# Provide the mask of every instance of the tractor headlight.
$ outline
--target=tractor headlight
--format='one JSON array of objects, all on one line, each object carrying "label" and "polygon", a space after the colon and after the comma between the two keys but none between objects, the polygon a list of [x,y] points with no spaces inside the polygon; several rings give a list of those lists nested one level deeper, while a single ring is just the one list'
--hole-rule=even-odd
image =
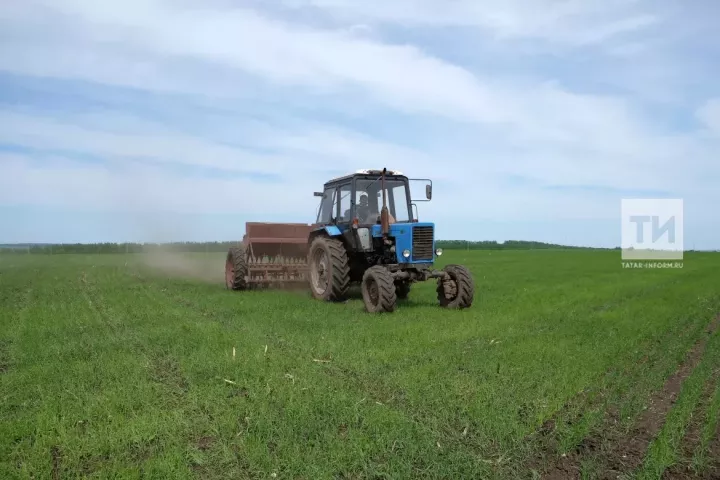
[{"label": "tractor headlight", "polygon": [[436,248],[435,253],[437,256],[441,256],[443,254],[443,250],[440,248]]},{"label": "tractor headlight", "polygon": [[406,249],[402,252],[403,257],[408,258],[410,257],[410,250]]}]

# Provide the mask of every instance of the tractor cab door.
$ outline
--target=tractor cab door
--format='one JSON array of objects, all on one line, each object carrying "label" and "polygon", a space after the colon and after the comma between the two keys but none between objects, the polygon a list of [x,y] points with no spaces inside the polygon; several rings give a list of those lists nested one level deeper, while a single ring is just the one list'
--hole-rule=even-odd
[{"label": "tractor cab door", "polygon": [[323,193],[317,216],[317,219],[316,223],[325,225],[332,223],[337,215],[337,191],[335,187],[330,188],[326,188]]},{"label": "tractor cab door", "polygon": [[317,218],[317,223],[322,224],[335,224],[339,226],[349,225],[352,220],[353,213],[351,200],[352,184],[349,182],[345,184],[338,184],[326,187],[324,191],[320,207]]},{"label": "tractor cab door", "polygon": [[348,225],[353,221],[354,212],[352,198],[352,185],[349,181],[348,183],[342,184],[338,186],[338,212],[337,221],[338,225]]}]

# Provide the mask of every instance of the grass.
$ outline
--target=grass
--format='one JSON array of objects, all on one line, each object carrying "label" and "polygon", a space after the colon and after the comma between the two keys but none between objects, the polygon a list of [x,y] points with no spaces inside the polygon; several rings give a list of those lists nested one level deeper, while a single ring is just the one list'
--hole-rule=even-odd
[{"label": "grass", "polygon": [[[374,316],[364,313],[359,297],[345,304],[327,304],[311,300],[306,292],[228,292],[222,284],[223,255],[205,255],[148,262],[143,255],[7,255],[0,257],[0,478],[65,478],[69,476],[136,478],[321,478],[531,478],[530,458],[569,450],[601,422],[608,405],[615,405],[628,423],[641,410],[645,398],[663,383],[720,308],[720,254],[688,253],[682,270],[622,270],[617,252],[569,251],[449,251],[440,262],[463,263],[471,268],[477,285],[476,304],[468,311],[444,311],[437,306],[433,282],[417,285],[395,314]],[[671,463],[680,435],[717,353],[702,364],[649,456],[645,472],[655,472]],[[551,448],[533,435],[548,418],[556,418],[558,443]],[[707,422],[717,422],[717,395]]]}]

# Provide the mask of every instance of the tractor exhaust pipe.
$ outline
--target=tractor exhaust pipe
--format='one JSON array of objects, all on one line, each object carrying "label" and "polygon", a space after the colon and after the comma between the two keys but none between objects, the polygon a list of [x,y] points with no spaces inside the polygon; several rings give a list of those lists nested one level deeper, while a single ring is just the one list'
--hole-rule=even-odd
[{"label": "tractor exhaust pipe", "polygon": [[382,198],[381,221],[381,227],[383,236],[387,238],[389,231],[389,214],[387,206],[386,192],[385,185],[385,177],[387,169],[383,168],[381,179]]}]

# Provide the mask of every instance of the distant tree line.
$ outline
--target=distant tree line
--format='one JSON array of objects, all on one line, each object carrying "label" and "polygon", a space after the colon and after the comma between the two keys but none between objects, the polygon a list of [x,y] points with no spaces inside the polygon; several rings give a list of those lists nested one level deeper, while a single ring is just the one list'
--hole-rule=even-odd
[{"label": "distant tree line", "polygon": [[180,253],[201,252],[225,252],[232,246],[238,246],[238,241],[233,242],[182,242],[160,243],[99,243],[85,244],[81,243],[69,244],[40,244],[18,245],[0,245],[0,254],[15,253],[46,254],[113,254],[136,253],[147,253],[157,251]]},{"label": "distant tree line", "polygon": [[[0,255],[12,253],[47,254],[111,254],[164,252],[185,253],[208,253],[225,252],[232,246],[238,246],[237,240],[230,242],[182,242],[160,243],[99,243],[85,244],[81,243],[69,244],[16,244],[0,245]],[[505,242],[489,241],[441,240],[436,242],[436,246],[445,250],[521,250],[544,249],[587,249],[588,247],[569,246],[533,241],[510,240]]]},{"label": "distant tree line", "polygon": [[533,241],[509,240],[504,242],[490,241],[443,240],[436,241],[436,246],[448,250],[520,250],[543,249],[587,249],[587,247],[570,246]]}]

